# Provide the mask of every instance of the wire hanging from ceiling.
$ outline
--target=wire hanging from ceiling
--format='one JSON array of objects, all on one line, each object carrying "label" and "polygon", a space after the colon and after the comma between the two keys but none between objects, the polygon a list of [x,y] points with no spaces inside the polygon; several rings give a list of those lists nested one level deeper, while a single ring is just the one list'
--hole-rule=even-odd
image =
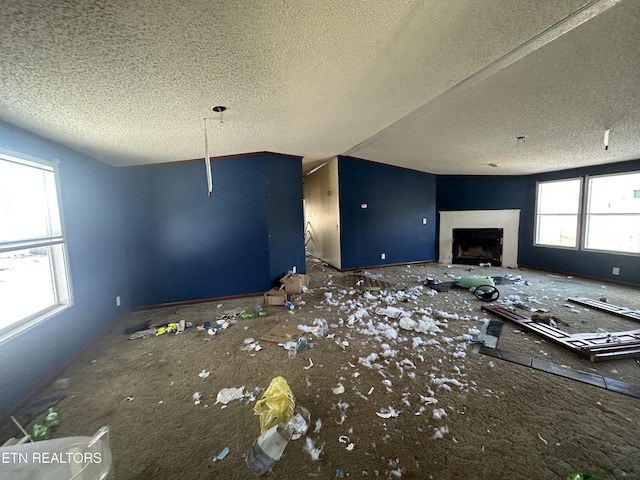
[{"label": "wire hanging from ceiling", "polygon": [[204,142],[205,154],[204,158],[207,177],[208,193],[208,197],[211,197],[213,189],[213,179],[211,170],[211,166],[209,154],[208,142],[207,121],[207,117],[203,118],[204,124]]},{"label": "wire hanging from ceiling", "polygon": [[[204,143],[205,155],[204,157],[207,176],[208,192],[208,196],[211,197],[213,189],[213,179],[211,165],[211,159],[209,153],[208,137],[207,122],[207,118],[205,117],[203,118],[204,126]],[[224,106],[212,106],[212,111],[220,114],[219,121],[222,125],[223,121],[223,112],[228,108]]]}]

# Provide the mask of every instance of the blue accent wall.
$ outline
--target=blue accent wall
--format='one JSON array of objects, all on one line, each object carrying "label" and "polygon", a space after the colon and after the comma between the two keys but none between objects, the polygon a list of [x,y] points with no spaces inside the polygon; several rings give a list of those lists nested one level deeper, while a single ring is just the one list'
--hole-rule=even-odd
[{"label": "blue accent wall", "polygon": [[213,195],[208,197],[204,162],[183,162],[129,168],[128,194],[132,207],[130,223],[134,246],[131,250],[132,305],[139,306],[188,301],[263,292],[294,265],[304,270],[304,252],[301,159],[273,154],[255,154],[212,161]]},{"label": "blue accent wall", "polygon": [[266,172],[268,235],[269,265],[269,274],[273,286],[280,286],[279,279],[295,266],[298,273],[306,273],[304,238],[302,166],[302,159],[276,155],[271,155],[265,160]]},{"label": "blue accent wall", "polygon": [[[73,305],[52,318],[4,342],[0,347],[0,365],[5,366],[0,371],[0,416],[7,414],[13,406],[36,388],[91,341],[102,333],[120,315],[127,310],[130,300],[128,294],[129,286],[126,268],[127,249],[129,245],[124,218],[124,205],[123,172],[117,169],[6,123],[0,122],[0,145],[15,152],[16,156],[23,154],[47,160],[59,159],[59,179],[73,294]],[[121,307],[114,306],[116,295],[121,295]]]},{"label": "blue accent wall", "polygon": [[205,164],[201,162],[182,162],[129,168],[131,176],[128,183],[132,205],[137,205],[131,216],[130,228],[136,244],[133,252],[131,277],[135,279],[132,289],[132,305],[141,306],[195,300],[259,292],[266,288],[269,269],[267,219],[265,202],[264,159],[259,156],[249,156],[212,161],[213,194],[208,198]]},{"label": "blue accent wall", "polygon": [[437,207],[438,215],[437,222],[438,236],[440,229],[440,221],[439,212],[444,211],[483,210],[496,210],[517,209],[521,210],[520,214],[519,239],[523,231],[523,217],[530,207],[528,193],[529,183],[526,177],[519,176],[515,177],[501,176],[479,176],[443,175],[437,177]]},{"label": "blue accent wall", "polygon": [[[636,255],[612,254],[608,253],[534,246],[535,205],[536,197],[536,182],[599,175],[640,171],[640,160],[575,169],[542,174],[527,177],[527,202],[529,207],[521,218],[521,228],[519,248],[519,264],[559,272],[631,284],[640,286],[640,256]],[[620,275],[612,275],[612,267],[620,267]]]},{"label": "blue accent wall", "polygon": [[[339,157],[338,169],[340,204],[341,252],[341,269],[348,269],[402,263],[436,260],[436,176],[429,174],[407,170],[348,157]],[[367,209],[360,208],[363,203],[368,205]],[[381,259],[381,253],[386,253],[386,259]],[[427,218],[427,224],[423,225],[422,218]]]}]

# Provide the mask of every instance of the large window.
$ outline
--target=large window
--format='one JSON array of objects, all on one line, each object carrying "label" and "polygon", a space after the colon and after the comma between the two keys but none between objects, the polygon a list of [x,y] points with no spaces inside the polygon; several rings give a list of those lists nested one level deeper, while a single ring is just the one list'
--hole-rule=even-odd
[{"label": "large window", "polygon": [[535,237],[535,244],[540,245],[573,248],[578,248],[578,231],[580,209],[581,187],[582,182],[580,178],[561,181],[539,182],[537,188],[536,222]]},{"label": "large window", "polygon": [[43,319],[70,304],[70,293],[67,264],[65,257],[65,243],[58,197],[56,177],[56,165],[22,159],[0,153],[0,339],[14,329]]},{"label": "large window", "polygon": [[640,172],[635,173],[590,177],[587,183],[588,188],[585,219],[585,237],[584,248],[589,249],[640,254]]}]

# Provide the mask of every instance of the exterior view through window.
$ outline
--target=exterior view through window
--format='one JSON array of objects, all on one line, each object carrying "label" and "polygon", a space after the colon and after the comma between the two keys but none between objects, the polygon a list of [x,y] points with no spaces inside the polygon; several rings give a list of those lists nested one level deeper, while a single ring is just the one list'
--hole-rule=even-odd
[{"label": "exterior view through window", "polygon": [[633,173],[592,177],[588,178],[588,194],[586,206],[585,237],[585,248],[597,250],[640,254],[640,172]]},{"label": "exterior view through window", "polygon": [[58,196],[55,165],[45,162],[37,162],[0,154],[0,336],[28,322],[42,320],[70,303],[70,293],[63,230]]},{"label": "exterior view through window", "polygon": [[539,182],[537,186],[535,244],[540,245],[574,248],[578,247],[578,231],[580,207],[581,178],[567,180]]}]

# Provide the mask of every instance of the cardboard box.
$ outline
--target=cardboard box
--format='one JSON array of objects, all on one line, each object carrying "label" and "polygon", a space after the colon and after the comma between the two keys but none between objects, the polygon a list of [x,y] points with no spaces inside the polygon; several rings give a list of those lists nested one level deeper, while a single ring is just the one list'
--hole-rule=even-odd
[{"label": "cardboard box", "polygon": [[264,293],[264,305],[284,305],[287,299],[287,295],[285,291],[281,290],[272,290]]},{"label": "cardboard box", "polygon": [[290,341],[297,341],[304,333],[303,331],[299,330],[296,325],[277,325],[267,332],[258,338],[264,341],[276,343],[286,343]]},{"label": "cardboard box", "polygon": [[288,274],[280,279],[280,283],[284,285],[286,293],[289,295],[294,295],[302,293],[303,289],[302,287],[308,287],[309,281],[309,275],[303,274]]}]

